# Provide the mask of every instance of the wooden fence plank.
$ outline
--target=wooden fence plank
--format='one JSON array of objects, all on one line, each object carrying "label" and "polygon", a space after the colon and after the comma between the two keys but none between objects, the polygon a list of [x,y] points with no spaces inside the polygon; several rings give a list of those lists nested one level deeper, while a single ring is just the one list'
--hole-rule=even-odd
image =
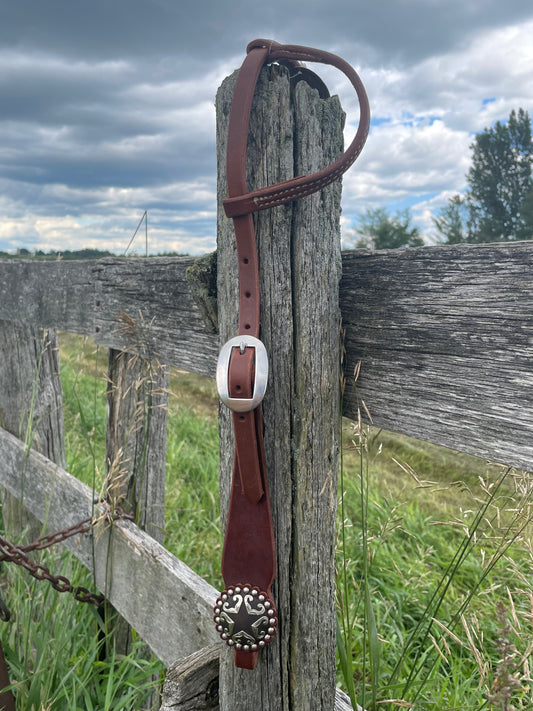
[{"label": "wooden fence plank", "polygon": [[212,645],[177,661],[168,669],[163,689],[160,711],[219,711],[219,665],[220,645]]},{"label": "wooden fence plank", "polygon": [[[161,362],[171,365],[176,365],[188,371],[214,376],[218,349],[217,337],[204,324],[199,310],[191,296],[187,280],[187,269],[194,264],[194,259],[188,258],[113,259],[107,258],[97,262],[93,270],[95,285],[95,339],[98,343],[121,350],[130,350],[139,341],[143,342],[144,357],[156,356]],[[121,314],[127,314],[130,319],[125,329]],[[137,330],[132,333],[132,324]]]},{"label": "wooden fence plank", "polygon": [[[131,522],[124,520],[97,528],[95,535],[88,534],[69,539],[67,546],[95,576],[95,583],[120,613],[137,631],[156,655],[167,665],[178,659],[218,640],[212,621],[212,608],[218,592],[193,571]],[[4,430],[0,428],[0,482],[13,496],[20,493],[21,477],[25,476],[32,481],[31,487],[25,487],[24,504],[40,521],[46,521],[48,532],[56,531],[75,524],[94,513],[93,491],[57,465],[33,450],[27,453],[22,442]],[[112,582],[107,580],[106,566],[112,571]]]},{"label": "wooden fence plank", "polygon": [[[43,330],[31,325],[9,321],[0,321],[0,426],[25,442],[27,447],[33,448],[60,465],[65,464],[65,450],[61,379],[60,381],[57,334],[54,329]],[[20,536],[24,530],[27,540],[32,540],[39,535],[41,523],[24,509],[24,490],[31,483],[23,482],[17,498],[2,490],[2,517],[4,527],[9,536]]]},{"label": "wooden fence plank", "polygon": [[39,327],[50,328],[94,336],[94,282],[92,271],[96,260],[50,261],[43,261],[19,259],[0,260],[0,319],[22,322]]},{"label": "wooden fence plank", "polygon": [[127,512],[134,514],[137,524],[157,541],[163,542],[165,523],[165,491],[169,372],[168,368],[155,360],[150,361],[137,354],[109,349],[107,388],[106,473],[105,491],[107,502],[114,502]]},{"label": "wooden fence plank", "polygon": [[144,355],[156,355],[161,362],[214,378],[219,343],[211,323],[206,327],[199,309],[191,296],[187,278],[187,269],[195,264],[195,258],[107,258],[99,260],[38,261],[32,260],[0,260],[0,318],[92,336],[101,345],[124,351],[129,350],[142,340]]},{"label": "wooden fence plank", "polygon": [[[344,252],[340,300],[347,350],[346,370],[348,382],[343,411],[348,418],[357,416],[358,397],[363,398],[378,426],[526,469],[532,469],[533,385],[531,367],[533,335],[533,242],[497,244],[442,246],[370,253],[362,250]],[[101,344],[124,350],[132,343],[120,329],[120,311],[136,319],[141,311],[148,340],[161,355],[161,360],[206,375],[214,375],[219,340],[202,322],[199,310],[190,298],[186,283],[186,271],[194,262],[193,258],[118,259],[71,262],[40,262],[28,260],[0,260],[0,318],[95,335]],[[363,362],[357,391],[350,379],[355,364]]]},{"label": "wooden fence plank", "polygon": [[[358,401],[364,400],[376,425],[527,470],[533,469],[533,287],[533,242],[510,244],[467,245],[400,250],[372,253],[358,251],[344,254],[341,305],[346,336],[346,370],[348,382],[344,404],[344,415],[356,417]],[[362,371],[356,386],[350,376],[359,360]]]},{"label": "wooden fence plank", "polygon": [[[106,477],[104,486],[106,501],[112,508],[121,507],[123,511],[134,515],[136,524],[158,542],[163,543],[165,526],[165,492],[166,472],[169,369],[154,359],[148,360],[140,354],[120,351],[110,348],[108,354],[106,454]],[[108,629],[113,632],[115,651],[120,654],[129,655],[133,638],[133,629],[122,616],[112,614],[114,609],[108,602],[106,609]],[[144,706],[151,709],[155,706],[157,693]],[[145,654],[149,658],[149,650],[145,649]]]},{"label": "wooden fence plank", "polygon": [[[159,711],[219,711],[219,663],[220,645],[216,645],[200,650],[192,655],[179,660],[168,669],[162,695],[162,703]],[[341,689],[336,687],[334,707],[331,711],[354,711],[349,698]],[[364,711],[358,704],[357,711]]]}]

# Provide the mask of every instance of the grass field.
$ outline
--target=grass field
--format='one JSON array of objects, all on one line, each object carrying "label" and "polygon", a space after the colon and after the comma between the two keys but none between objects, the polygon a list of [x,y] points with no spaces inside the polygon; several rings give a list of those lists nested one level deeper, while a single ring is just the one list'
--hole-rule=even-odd
[{"label": "grass field", "polygon": [[[533,562],[530,527],[532,486],[528,476],[442,448],[347,421],[343,423],[343,474],[339,488],[338,569],[339,682],[366,710],[409,708],[440,711],[490,709],[533,709],[530,668],[533,663]],[[16,689],[19,710],[139,709],[152,684],[152,675],[164,672],[157,660],[144,660],[139,639],[129,657],[101,659],[97,619],[89,609],[8,568],[6,594],[16,619],[1,632]],[[218,502],[218,439],[216,394],[212,381],[174,370],[170,387],[165,546],[219,588],[221,537]],[[60,340],[68,471],[99,490],[104,473],[106,352],[88,340],[64,334]],[[87,575],[66,555],[51,554],[54,571],[59,567],[87,585]]]}]

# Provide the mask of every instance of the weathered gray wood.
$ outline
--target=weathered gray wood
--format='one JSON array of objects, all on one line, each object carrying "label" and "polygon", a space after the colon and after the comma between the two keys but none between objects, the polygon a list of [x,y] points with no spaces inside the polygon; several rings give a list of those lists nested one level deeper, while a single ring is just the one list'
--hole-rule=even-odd
[{"label": "weathered gray wood", "polygon": [[[120,613],[137,631],[159,658],[168,665],[180,658],[218,640],[212,622],[212,609],[217,592],[193,571],[130,521],[118,521],[112,526],[102,520],[93,533],[70,539],[64,543],[94,575],[95,583]],[[19,494],[23,473],[32,484],[25,492],[25,505],[41,521],[46,521],[46,528],[49,533],[70,526],[91,515],[101,516],[102,508],[96,504],[93,491],[63,469],[32,449],[28,455],[21,441],[0,428],[0,484],[15,496]]]},{"label": "weathered gray wood", "polygon": [[[346,372],[348,384],[344,406],[346,417],[357,417],[357,396],[351,380],[354,364],[363,360],[357,391],[380,426],[525,469],[532,469],[531,434],[533,411],[531,407],[531,335],[533,328],[533,280],[531,276],[533,242],[432,247],[373,253],[358,251],[344,252],[340,301],[348,351]],[[185,272],[195,261],[191,258],[155,259],[109,259],[110,274],[106,276],[106,261],[70,262],[0,261],[0,318],[96,335],[102,344],[121,349],[131,347],[132,340],[119,331],[121,310],[134,317],[142,308],[146,328],[148,343],[161,353],[162,361],[208,375],[214,375],[219,340],[205,328],[198,309],[188,295]],[[102,275],[103,302],[94,297],[97,275]],[[102,309],[102,331],[95,334],[95,309]],[[226,286],[219,280],[223,295]]]},{"label": "weathered gray wood", "polygon": [[179,660],[168,669],[162,695],[162,703],[160,711],[219,711],[219,659],[221,648],[221,643],[202,649],[188,657]]},{"label": "weathered gray wood", "polygon": [[[109,349],[108,358],[105,497],[112,510],[119,508],[134,515],[136,523],[153,538],[161,543],[164,539],[165,511],[166,451],[168,409],[169,369],[161,365],[156,359],[148,360],[142,352],[144,344],[139,343],[140,354]],[[114,619],[108,623],[111,630],[112,625],[115,649],[119,654],[128,654],[131,648],[133,634],[131,626],[120,616],[108,614]],[[126,320],[123,326],[134,332],[136,327],[135,321]],[[153,708],[153,698],[148,707]],[[110,605],[107,613],[113,612]]]},{"label": "weathered gray wood", "polygon": [[[264,402],[266,456],[279,565],[274,590],[280,618],[279,634],[262,654],[254,673],[234,668],[231,649],[221,656],[220,708],[243,711],[256,707],[259,698],[264,711],[333,709],[335,688],[334,581],[333,553],[339,423],[339,331],[338,284],[340,277],[339,209],[340,185],[294,204],[259,213],[256,220],[261,278],[261,331],[270,359],[270,382]],[[249,189],[318,169],[338,155],[342,144],[342,112],[336,99],[323,102],[304,82],[298,84],[292,97],[286,70],[272,67],[263,72],[255,95],[248,146]],[[232,224],[219,213],[218,230],[218,291],[219,325],[222,341],[236,334],[237,300],[236,258]],[[219,196],[225,195],[224,160],[228,116],[235,76],[224,82],[217,96],[219,176]],[[229,414],[221,412],[221,488],[223,521],[227,510],[233,451]]]},{"label": "weathered gray wood", "polygon": [[192,266],[188,267],[186,271],[186,279],[193,300],[197,305],[208,332],[214,334],[218,333],[217,279],[217,255],[215,251],[197,259]]},{"label": "weathered gray wood", "polygon": [[[337,688],[336,692],[335,705],[335,711],[353,711],[353,707],[348,696],[344,692]],[[362,707],[357,704],[357,711],[363,711]]]},{"label": "weathered gray wood", "polygon": [[[178,366],[187,370],[214,376],[217,353],[216,339],[203,322],[198,308],[191,296],[186,277],[186,269],[193,265],[195,260],[188,258],[113,259],[109,258],[97,262],[93,271],[95,282],[95,339],[98,343],[120,350],[131,350],[137,343],[142,342],[145,358],[158,358],[161,362]],[[133,334],[121,324],[121,314],[125,314],[137,323],[137,331]]]},{"label": "weathered gray wood", "polygon": [[[108,258],[100,260],[64,261],[0,260],[0,319],[23,322],[37,326],[54,328],[92,336],[98,344],[124,351],[129,350],[140,339],[145,350],[165,363],[214,377],[218,340],[213,333],[213,325],[205,326],[199,309],[191,295],[186,276],[187,269],[195,264],[195,258],[172,258]],[[137,333],[133,334],[123,327],[123,314],[134,320],[138,325]]]},{"label": "weathered gray wood", "polygon": [[[344,404],[344,413],[355,418],[359,401],[363,399],[376,425],[527,470],[533,469],[533,243],[520,243],[432,247],[373,253],[356,251],[344,255],[341,305],[346,336],[346,362],[347,386]],[[360,360],[361,372],[356,386],[350,376]]]},{"label": "weathered gray wood", "polygon": [[134,515],[138,525],[157,541],[162,542],[164,538],[165,476],[168,409],[169,370],[155,359],[150,361],[138,354],[109,349],[107,397],[106,469],[106,497],[113,504]]},{"label": "weathered gray wood", "polygon": [[91,272],[96,260],[70,261],[43,261],[20,259],[0,260],[0,318],[25,323],[44,328],[50,327],[66,331],[89,335],[94,335],[94,279]]},{"label": "weathered gray wood", "polygon": [[[160,711],[219,711],[219,657],[221,650],[221,645],[212,645],[184,659],[179,660],[168,669],[162,695],[162,703]],[[334,711],[353,711],[349,697],[337,687],[335,693]],[[356,711],[363,711],[359,704]]]},{"label": "weathered gray wood", "polygon": [[[41,330],[36,327],[10,321],[0,321],[0,425],[23,441],[28,449],[32,447],[53,461],[65,466],[65,451],[62,404],[62,391],[59,373],[59,359],[56,330]],[[22,481],[18,499],[3,493],[3,516],[4,524],[10,536],[18,535],[26,528],[28,540],[39,536],[40,523],[24,510],[24,500],[27,488],[31,486],[31,482],[25,476]]]}]

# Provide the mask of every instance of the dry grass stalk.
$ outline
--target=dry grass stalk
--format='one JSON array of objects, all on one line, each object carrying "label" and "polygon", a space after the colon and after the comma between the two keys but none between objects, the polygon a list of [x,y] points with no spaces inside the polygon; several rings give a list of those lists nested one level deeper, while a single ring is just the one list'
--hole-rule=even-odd
[{"label": "dry grass stalk", "polygon": [[520,662],[518,650],[510,639],[511,627],[507,617],[507,612],[503,602],[499,601],[497,605],[497,610],[499,626],[498,647],[501,657],[497,664],[495,676],[490,690],[487,694],[487,699],[492,706],[499,711],[517,711],[517,707],[512,703],[513,695],[523,687],[519,668]]}]

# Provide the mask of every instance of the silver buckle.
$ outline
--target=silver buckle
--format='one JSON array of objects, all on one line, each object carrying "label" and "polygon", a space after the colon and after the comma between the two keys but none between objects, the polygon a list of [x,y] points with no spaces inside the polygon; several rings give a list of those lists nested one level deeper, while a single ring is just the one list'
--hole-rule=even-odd
[{"label": "silver buckle", "polygon": [[[245,412],[255,409],[264,397],[268,380],[268,357],[264,344],[258,339],[252,336],[239,335],[226,342],[220,352],[217,363],[216,374],[216,383],[220,400],[230,409],[237,412]],[[247,347],[255,347],[255,374],[252,398],[234,398],[229,396],[228,377],[229,365],[232,353],[234,348],[239,348],[242,354]]]}]

